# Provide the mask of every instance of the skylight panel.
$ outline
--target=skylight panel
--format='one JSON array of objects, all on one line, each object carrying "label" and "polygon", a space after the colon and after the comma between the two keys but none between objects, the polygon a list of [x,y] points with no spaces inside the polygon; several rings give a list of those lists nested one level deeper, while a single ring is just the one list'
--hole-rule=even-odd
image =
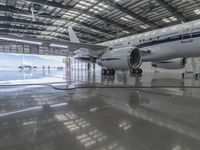
[{"label": "skylight panel", "polygon": [[62,16],[68,18],[73,17],[71,18],[78,16],[76,15],[80,15],[78,13],[74,13],[68,12],[66,13]]},{"label": "skylight panel", "polygon": [[80,4],[78,4],[74,6],[77,8],[85,9],[89,8]]},{"label": "skylight panel", "polygon": [[168,23],[172,22],[168,19],[166,18],[161,19],[164,21],[162,22]]},{"label": "skylight panel", "polygon": [[91,6],[92,4],[88,2],[82,1],[81,1],[78,3],[86,6]]},{"label": "skylight panel", "polygon": [[52,24],[57,25],[62,25],[66,22],[63,20],[57,20]]},{"label": "skylight panel", "polygon": [[131,32],[124,30],[123,33],[129,34]]},{"label": "skylight panel", "polygon": [[133,17],[129,15],[126,15],[126,16],[119,18],[124,21],[131,22],[133,20],[130,20],[134,18]]},{"label": "skylight panel", "polygon": [[196,15],[200,15],[200,9],[195,9],[194,11]]},{"label": "skylight panel", "polygon": [[132,19],[133,19],[133,17],[129,15],[126,15],[125,18]]},{"label": "skylight panel", "polygon": [[108,8],[109,6],[103,3],[99,3],[98,5],[104,8]]},{"label": "skylight panel", "polygon": [[178,19],[176,17],[172,16],[173,17],[168,18],[173,21],[177,21]]},{"label": "skylight panel", "polygon": [[88,10],[90,11],[97,14],[98,12],[99,14],[99,11],[92,8],[93,9]]},{"label": "skylight panel", "polygon": [[71,22],[70,22],[66,24],[65,27],[72,26],[77,26],[77,23]]},{"label": "skylight panel", "polygon": [[179,20],[174,16],[172,16],[168,18],[163,18],[162,21],[166,23],[168,23],[173,22]]},{"label": "skylight panel", "polygon": [[147,25],[141,25],[140,27],[144,29],[146,29],[150,27]]},{"label": "skylight panel", "polygon": [[80,14],[80,12],[70,10],[66,13],[76,14]]},{"label": "skylight panel", "polygon": [[129,21],[127,18],[123,17],[119,18],[124,21],[128,21],[127,22]]},{"label": "skylight panel", "polygon": [[49,27],[46,29],[52,31],[58,29],[55,27]]},{"label": "skylight panel", "polygon": [[96,9],[100,11],[101,11],[105,10],[103,8],[98,6],[94,6],[94,9]]}]

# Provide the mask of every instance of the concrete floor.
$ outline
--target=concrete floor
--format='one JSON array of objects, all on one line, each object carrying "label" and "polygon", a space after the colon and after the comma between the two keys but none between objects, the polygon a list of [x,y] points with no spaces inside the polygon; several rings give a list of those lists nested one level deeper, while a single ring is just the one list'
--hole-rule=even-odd
[{"label": "concrete floor", "polygon": [[[144,73],[142,77],[130,77],[127,74],[119,73],[114,77],[104,77],[100,76],[99,72],[74,71],[72,72],[66,72],[62,78],[63,83],[50,84],[54,87],[47,85],[22,85],[14,86],[0,86],[0,150],[91,150],[199,150],[200,144],[200,94],[199,90],[200,80],[194,80],[190,77],[182,80],[180,74],[152,73]],[[31,80],[25,83],[37,83]],[[51,83],[54,76],[49,76]],[[16,84],[21,84],[17,80]],[[39,78],[41,82],[43,78]],[[22,79],[21,83],[25,82]]]}]

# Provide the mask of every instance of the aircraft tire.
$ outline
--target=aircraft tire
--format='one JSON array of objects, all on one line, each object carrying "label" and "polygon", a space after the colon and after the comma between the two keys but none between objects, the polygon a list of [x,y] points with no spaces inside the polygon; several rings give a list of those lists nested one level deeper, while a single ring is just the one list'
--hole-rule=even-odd
[{"label": "aircraft tire", "polygon": [[110,75],[114,76],[115,74],[115,70],[113,69],[110,70]]},{"label": "aircraft tire", "polygon": [[141,69],[137,69],[138,74],[142,74],[143,72],[143,70]]},{"label": "aircraft tire", "polygon": [[130,69],[130,74],[132,75],[136,74],[136,70],[134,69]]},{"label": "aircraft tire", "polygon": [[101,74],[104,75],[106,74],[106,69],[102,69]]},{"label": "aircraft tire", "polygon": [[110,76],[109,75],[111,74],[111,70],[110,69],[106,69],[106,75]]}]

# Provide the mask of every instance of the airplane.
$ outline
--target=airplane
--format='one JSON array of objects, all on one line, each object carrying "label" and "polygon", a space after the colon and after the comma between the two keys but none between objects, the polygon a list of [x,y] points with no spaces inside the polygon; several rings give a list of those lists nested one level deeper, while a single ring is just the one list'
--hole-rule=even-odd
[{"label": "airplane", "polygon": [[[152,62],[153,67],[168,69],[180,69],[184,68],[187,62],[187,58],[192,57],[196,57],[200,56],[200,48],[199,50],[200,42],[200,20],[190,22],[151,31],[127,37],[105,42],[97,44],[97,46],[106,46],[106,48],[99,50],[95,50],[95,45],[89,50],[83,48],[78,50],[82,53],[74,59],[84,60],[82,61],[89,60],[94,63],[94,58],[96,58],[96,62],[103,67],[102,72],[103,75],[114,75],[116,70],[130,70],[130,74],[142,74],[142,69],[140,69],[142,62]],[[73,30],[70,26],[68,29],[71,42],[80,43]],[[94,51],[96,51],[97,55],[94,55]],[[102,53],[98,54],[100,50]]]},{"label": "airplane", "polygon": [[[80,45],[76,46],[80,47],[75,53],[75,59],[78,59],[82,61],[95,62],[101,66],[102,66],[102,75],[114,75],[116,70],[130,70],[130,74],[142,74],[143,70],[139,68],[143,62],[151,62],[153,67],[168,69],[180,69],[184,68],[187,62],[187,58],[200,56],[200,20],[196,20],[188,23],[183,23],[176,25],[147,32],[126,37],[93,45],[92,44]],[[75,44],[81,44],[74,32],[71,26],[68,30],[71,42]]]},{"label": "airplane", "polygon": [[[187,58],[200,56],[200,20],[193,21],[172,26],[138,34],[101,43],[97,44],[81,43],[72,28],[73,27],[68,27],[68,31],[70,39],[70,41],[43,41],[35,39],[31,39],[24,38],[24,40],[26,43],[30,42],[34,44],[40,45],[46,43],[50,46],[52,45],[62,47],[68,47],[69,51],[73,54],[75,59],[79,59],[80,61],[84,61],[90,63],[96,63],[102,66],[102,75],[114,75],[116,70],[130,70],[130,74],[142,74],[143,71],[140,67],[143,62],[151,62],[153,67],[168,69],[179,69],[184,68],[187,62]],[[12,37],[12,38],[1,35],[0,39],[4,40],[8,40],[18,42],[23,41],[22,37]]]}]

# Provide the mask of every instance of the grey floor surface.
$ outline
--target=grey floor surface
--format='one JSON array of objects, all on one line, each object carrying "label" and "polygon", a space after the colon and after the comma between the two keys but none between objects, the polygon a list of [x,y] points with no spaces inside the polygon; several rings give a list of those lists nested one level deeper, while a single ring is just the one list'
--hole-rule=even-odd
[{"label": "grey floor surface", "polygon": [[[200,150],[200,81],[192,79],[191,75],[182,80],[180,73],[144,73],[142,77],[131,77],[127,74],[117,73],[115,77],[102,77],[99,73],[83,71],[66,72],[62,78],[63,82],[52,84],[37,85],[37,81],[32,85],[32,81],[26,85],[17,85],[7,86],[0,85],[0,150]],[[22,79],[21,84],[24,84]]]}]

